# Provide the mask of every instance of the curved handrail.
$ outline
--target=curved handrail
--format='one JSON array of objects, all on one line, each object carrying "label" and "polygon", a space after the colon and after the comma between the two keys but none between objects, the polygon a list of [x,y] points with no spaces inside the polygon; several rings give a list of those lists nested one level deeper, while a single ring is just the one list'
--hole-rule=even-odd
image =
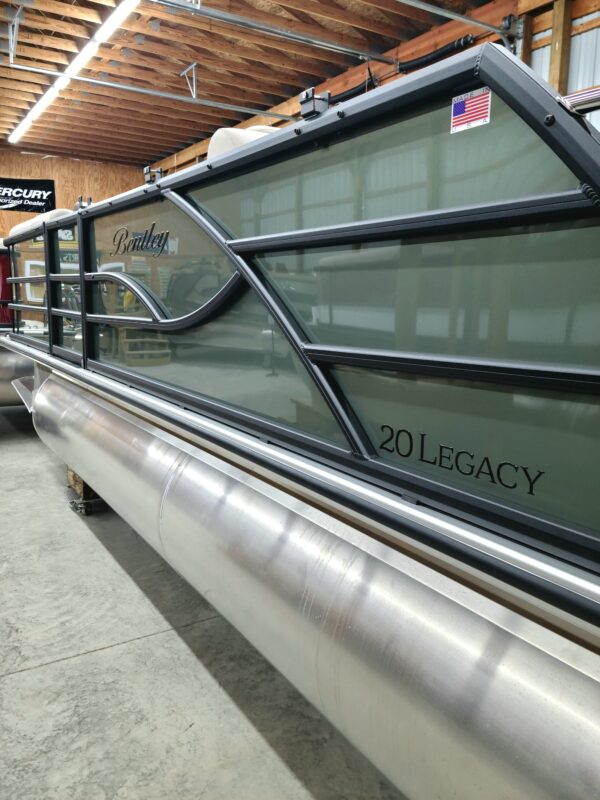
[{"label": "curved handrail", "polygon": [[[112,280],[125,286],[139,299],[152,315],[151,319],[135,317],[93,313],[87,313],[85,318],[94,323],[106,323],[120,327],[141,328],[158,331],[176,332],[196,327],[209,321],[227,305],[242,294],[249,287],[238,273],[234,273],[222,287],[205,304],[186,315],[170,319],[168,311],[160,299],[133,277],[111,272],[86,273],[86,280],[100,282],[104,279]],[[156,305],[148,305],[153,299]]]},{"label": "curved handrail", "polygon": [[129,290],[144,306],[150,313],[154,321],[169,319],[169,314],[168,310],[159,298],[148,288],[129,275],[122,273],[107,271],[105,272],[99,272],[85,273],[85,280],[89,282],[112,282],[120,284]]}]

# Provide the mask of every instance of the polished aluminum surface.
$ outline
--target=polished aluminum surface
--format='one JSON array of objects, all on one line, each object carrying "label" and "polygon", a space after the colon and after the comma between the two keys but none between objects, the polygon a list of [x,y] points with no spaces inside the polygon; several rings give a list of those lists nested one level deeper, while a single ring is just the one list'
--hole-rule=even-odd
[{"label": "polished aluminum surface", "polygon": [[22,378],[19,378],[12,381],[12,386],[22,402],[30,413],[32,412],[34,387],[34,375],[29,375]]},{"label": "polished aluminum surface", "polygon": [[357,530],[227,462],[152,426],[68,381],[50,376],[35,393],[33,418],[40,437],[102,495],[145,538],[222,613],[411,799],[501,800],[592,800],[600,786],[600,659],[595,654]]},{"label": "polished aluminum surface", "polygon": [[[600,605],[600,586],[581,570],[571,567],[567,570],[557,559],[505,540],[476,526],[404,500],[367,483],[348,476],[303,457],[151,395],[78,367],[10,339],[0,343],[19,354],[30,354],[37,362],[76,382],[85,391],[99,393],[113,403],[118,403],[179,436],[185,431],[186,438],[191,438],[203,448],[227,459],[231,458],[231,447],[249,457],[236,455],[237,462],[248,470],[261,473],[269,480],[322,506],[325,499],[281,476],[281,468],[290,467],[312,477],[320,484],[341,489],[389,511],[399,520],[394,530],[369,522],[369,527],[376,533],[430,561],[436,561],[436,556],[432,549],[418,543],[410,533],[404,533],[402,522],[420,525],[460,544],[476,553],[491,557],[585,598]],[[554,627],[567,628],[570,633],[600,646],[599,630],[576,618],[568,617],[566,622],[555,608],[537,600],[533,608],[530,598],[509,585],[478,573],[477,579],[486,591],[527,609],[527,613],[546,620]],[[364,526],[365,519],[358,513],[342,507],[333,501],[328,501],[327,509],[356,525]],[[472,571],[456,560],[444,558],[443,569],[451,569],[461,576],[472,576]],[[256,456],[273,466],[271,470],[257,466]],[[222,446],[216,445],[214,440],[223,442]]]},{"label": "polished aluminum surface", "polygon": [[[28,376],[32,376],[34,367],[31,359],[10,351],[0,346],[0,406],[9,406],[21,404],[21,399],[12,385],[12,381]],[[0,345],[2,338],[4,337],[0,337]]]},{"label": "polished aluminum surface", "polygon": [[596,86],[592,88],[578,91],[571,94],[563,96],[562,100],[570,110],[577,111],[581,113],[587,113],[600,108],[600,86]]}]

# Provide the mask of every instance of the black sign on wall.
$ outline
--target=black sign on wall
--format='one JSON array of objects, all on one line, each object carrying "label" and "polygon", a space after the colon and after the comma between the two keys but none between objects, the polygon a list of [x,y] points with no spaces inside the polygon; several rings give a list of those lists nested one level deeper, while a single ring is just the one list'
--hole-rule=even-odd
[{"label": "black sign on wall", "polygon": [[0,211],[7,210],[22,212],[40,213],[56,209],[54,180],[35,180],[0,178]]}]

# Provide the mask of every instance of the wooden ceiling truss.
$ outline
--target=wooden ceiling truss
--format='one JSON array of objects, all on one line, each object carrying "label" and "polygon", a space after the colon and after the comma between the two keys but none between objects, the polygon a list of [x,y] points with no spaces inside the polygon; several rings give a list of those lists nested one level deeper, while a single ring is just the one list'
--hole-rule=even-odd
[{"label": "wooden ceiling truss", "polygon": [[[181,72],[195,62],[199,99],[264,113],[308,87],[339,76],[362,62],[351,53],[373,53],[382,57],[380,67],[393,72],[398,50],[411,40],[435,29],[442,20],[441,15],[394,0],[205,0],[201,6],[219,14],[240,16],[256,27],[247,27],[144,0],[80,73],[80,77],[99,81],[93,84],[74,80],[30,127],[17,146],[23,150],[135,164],[152,163],[210,136],[219,127],[239,124],[252,115],[241,111],[186,103],[170,97],[135,94],[111,83],[192,99]],[[62,73],[114,7],[118,0],[32,0],[21,8],[14,58],[18,71],[9,65],[9,23],[20,5],[17,0],[0,0],[0,135],[4,140],[55,79],[37,70]],[[470,14],[483,4],[480,0],[444,0],[436,5],[452,12]],[[291,40],[264,33],[260,26],[290,30],[299,37]],[[316,40],[332,43],[330,49],[310,43]]]}]

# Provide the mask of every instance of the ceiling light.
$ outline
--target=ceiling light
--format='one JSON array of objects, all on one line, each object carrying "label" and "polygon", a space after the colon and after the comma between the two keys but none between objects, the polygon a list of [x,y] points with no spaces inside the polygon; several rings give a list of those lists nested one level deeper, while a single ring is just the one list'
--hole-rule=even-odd
[{"label": "ceiling light", "polygon": [[97,53],[100,44],[108,40],[140,2],[140,0],[122,0],[73,60],[64,71],[39,99],[8,137],[9,143],[17,143],[35,121],[57,97],[60,91],[67,87],[71,78],[75,77]]},{"label": "ceiling light", "polygon": [[70,82],[70,78],[64,75],[55,80],[54,86],[60,91],[67,87]]},{"label": "ceiling light", "polygon": [[91,38],[77,55],[73,61],[67,66],[64,73],[66,76],[75,77],[96,54],[99,48],[99,43],[93,38]]},{"label": "ceiling light", "polygon": [[114,10],[111,14],[96,32],[93,38],[99,43],[107,41],[117,28],[119,28],[125,20],[138,4],[140,0],[123,0]]}]

